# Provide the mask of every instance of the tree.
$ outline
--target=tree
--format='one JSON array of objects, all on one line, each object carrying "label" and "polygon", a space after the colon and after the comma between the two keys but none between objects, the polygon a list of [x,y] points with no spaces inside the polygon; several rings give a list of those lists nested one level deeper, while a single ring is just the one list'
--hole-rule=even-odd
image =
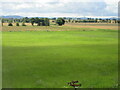
[{"label": "tree", "polygon": [[71,20],[69,18],[68,20],[69,24]]},{"label": "tree", "polygon": [[36,17],[35,19],[35,23],[37,23],[37,26],[49,26],[49,19],[47,18],[40,18]]},{"label": "tree", "polygon": [[26,26],[24,22],[23,21],[22,26]]},{"label": "tree", "polygon": [[19,23],[17,21],[16,26],[19,26]]},{"label": "tree", "polygon": [[12,23],[8,23],[8,26],[13,26],[13,24]]},{"label": "tree", "polygon": [[40,21],[42,26],[45,26],[45,23],[44,18],[41,18]]},{"label": "tree", "polygon": [[44,18],[44,22],[45,26],[49,26],[49,19],[48,18]]},{"label": "tree", "polygon": [[2,27],[4,22],[4,19],[1,18],[2,20],[1,19],[2,23]]},{"label": "tree", "polygon": [[35,20],[35,18],[31,18],[30,21],[32,25],[33,26],[34,26]]},{"label": "tree", "polygon": [[37,16],[35,19],[35,24],[36,22],[38,27],[39,26],[42,24],[40,23],[41,21]]},{"label": "tree", "polygon": [[98,18],[95,18],[95,22],[99,21],[98,20]]},{"label": "tree", "polygon": [[22,18],[22,22],[29,23],[29,21],[30,21],[28,17],[24,17],[26,18]]},{"label": "tree", "polygon": [[56,21],[56,23],[60,26],[64,25],[65,24],[65,20],[62,18],[58,18]]}]

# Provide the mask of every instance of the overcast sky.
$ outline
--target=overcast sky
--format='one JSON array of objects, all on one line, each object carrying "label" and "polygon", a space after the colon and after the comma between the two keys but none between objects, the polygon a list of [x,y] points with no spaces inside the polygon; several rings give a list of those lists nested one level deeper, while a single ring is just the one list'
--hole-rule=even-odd
[{"label": "overcast sky", "polygon": [[41,17],[45,16],[43,17],[79,17],[83,16],[98,17],[113,17],[118,16],[118,4],[119,0],[1,0],[1,4],[0,7],[2,11],[0,14],[3,15],[16,15],[32,17],[33,16],[37,17],[37,16]]}]

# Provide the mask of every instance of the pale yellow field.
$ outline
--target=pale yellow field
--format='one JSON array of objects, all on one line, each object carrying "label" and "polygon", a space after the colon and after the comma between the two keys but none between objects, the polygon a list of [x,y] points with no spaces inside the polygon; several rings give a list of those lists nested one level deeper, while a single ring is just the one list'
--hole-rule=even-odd
[{"label": "pale yellow field", "polygon": [[114,24],[108,23],[110,24],[104,23],[79,23],[79,24],[77,23],[73,24],[75,23],[71,23],[69,24],[65,24],[65,26],[75,27],[86,28],[94,28],[101,29],[105,29],[118,30],[118,24]]}]

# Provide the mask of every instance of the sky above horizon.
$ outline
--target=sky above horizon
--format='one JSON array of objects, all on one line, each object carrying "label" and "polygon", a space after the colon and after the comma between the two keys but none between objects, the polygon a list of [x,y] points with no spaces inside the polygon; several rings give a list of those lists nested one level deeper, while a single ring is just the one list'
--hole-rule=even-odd
[{"label": "sky above horizon", "polygon": [[0,6],[1,10],[0,15],[17,15],[31,17],[79,17],[83,16],[96,17],[117,17],[118,15],[118,4],[119,0],[75,0],[77,1],[71,0],[18,0],[20,1],[12,0],[1,0]]}]

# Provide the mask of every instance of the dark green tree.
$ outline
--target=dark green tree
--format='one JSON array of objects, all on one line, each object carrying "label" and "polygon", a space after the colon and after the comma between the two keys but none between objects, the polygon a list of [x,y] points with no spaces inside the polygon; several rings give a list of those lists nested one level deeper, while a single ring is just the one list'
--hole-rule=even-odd
[{"label": "dark green tree", "polygon": [[17,21],[16,26],[19,26],[19,23]]},{"label": "dark green tree", "polygon": [[69,24],[71,20],[69,18],[68,20]]},{"label": "dark green tree", "polygon": [[62,18],[58,18],[56,21],[56,23],[60,26],[64,25],[65,24],[65,20]]},{"label": "dark green tree", "polygon": [[44,20],[45,26],[49,26],[50,24],[49,23],[49,19],[48,18],[44,18]]},{"label": "dark green tree", "polygon": [[24,17],[26,18],[22,18],[22,22],[29,23],[30,21],[28,17]]},{"label": "dark green tree", "polygon": [[13,26],[13,24],[12,23],[8,23],[8,26]]},{"label": "dark green tree", "polygon": [[37,16],[35,19],[35,24],[36,22],[38,27],[39,26],[42,24],[40,23],[41,21]]},{"label": "dark green tree", "polygon": [[49,19],[47,18],[41,18],[42,27],[43,26],[49,26]]},{"label": "dark green tree", "polygon": [[35,20],[35,18],[31,18],[30,21],[32,25],[33,26],[34,26]]},{"label": "dark green tree", "polygon": [[40,21],[42,26],[45,26],[45,23],[44,18],[41,18]]}]

